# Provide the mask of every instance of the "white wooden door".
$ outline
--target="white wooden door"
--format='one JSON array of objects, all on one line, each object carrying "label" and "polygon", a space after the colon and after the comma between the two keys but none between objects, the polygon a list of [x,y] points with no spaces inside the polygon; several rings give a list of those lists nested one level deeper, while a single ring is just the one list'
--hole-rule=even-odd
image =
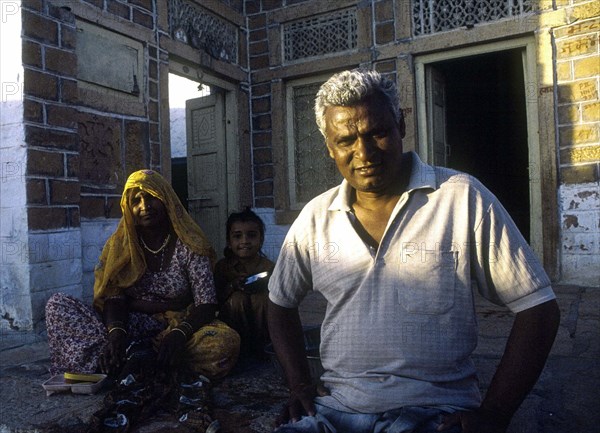
[{"label": "white wooden door", "polygon": [[425,69],[426,77],[427,119],[428,135],[428,153],[432,159],[428,162],[439,166],[447,166],[450,149],[446,137],[446,121],[445,82],[443,74],[438,70],[429,64]]},{"label": "white wooden door", "polygon": [[211,242],[218,256],[222,255],[225,242],[225,230],[227,214],[226,142],[223,92],[217,92],[211,95],[186,101],[187,158],[188,182],[188,207],[191,215],[204,231]]}]

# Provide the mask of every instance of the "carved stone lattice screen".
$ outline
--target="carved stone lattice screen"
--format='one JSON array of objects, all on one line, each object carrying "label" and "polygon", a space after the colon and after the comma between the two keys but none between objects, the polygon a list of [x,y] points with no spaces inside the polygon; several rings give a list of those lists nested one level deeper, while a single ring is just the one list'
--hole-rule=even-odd
[{"label": "carved stone lattice screen", "polygon": [[238,63],[238,32],[236,26],[214,15],[207,10],[198,5],[194,5],[184,0],[169,0],[169,23],[171,36],[175,39],[188,44],[197,49],[203,50],[215,58],[233,63]]},{"label": "carved stone lattice screen", "polygon": [[341,178],[333,160],[329,157],[323,137],[316,125],[313,106],[315,97],[321,83],[314,83],[303,86],[295,87],[293,91],[293,111],[294,143],[293,156],[294,184],[289,186],[294,192],[292,196],[293,205],[302,205],[317,195],[340,183]]},{"label": "carved stone lattice screen", "polygon": [[351,50],[357,48],[357,21],[355,9],[347,9],[288,23],[283,25],[283,38],[284,60],[287,62]]},{"label": "carved stone lattice screen", "polygon": [[413,0],[413,32],[415,36],[430,34],[454,29],[462,27],[468,27],[478,24],[516,16],[533,11],[533,0]]}]

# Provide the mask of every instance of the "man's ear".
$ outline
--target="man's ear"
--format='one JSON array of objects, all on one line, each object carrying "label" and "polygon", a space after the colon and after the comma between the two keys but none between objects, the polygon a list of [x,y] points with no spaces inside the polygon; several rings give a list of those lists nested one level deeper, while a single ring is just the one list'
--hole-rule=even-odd
[{"label": "man's ear", "polygon": [[327,141],[326,139],[326,144],[329,156],[330,156],[330,158],[334,159],[334,155],[330,146],[327,142]]}]

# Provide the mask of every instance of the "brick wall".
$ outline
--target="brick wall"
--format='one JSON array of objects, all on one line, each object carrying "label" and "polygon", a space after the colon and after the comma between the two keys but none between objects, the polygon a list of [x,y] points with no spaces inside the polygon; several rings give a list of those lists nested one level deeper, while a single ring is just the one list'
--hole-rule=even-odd
[{"label": "brick wall", "polygon": [[562,279],[597,285],[597,273],[587,271],[600,268],[600,74],[600,17],[580,21],[570,25],[554,29],[556,56],[557,104],[560,180],[559,194],[561,230]]},{"label": "brick wall", "polygon": [[79,142],[77,131],[77,111],[73,106],[77,100],[77,64],[75,54],[75,24],[73,15],[67,10],[42,1],[24,1],[22,13],[23,30],[24,104],[25,139],[28,145],[27,186],[27,211],[30,230],[51,230],[80,227],[78,170]]}]

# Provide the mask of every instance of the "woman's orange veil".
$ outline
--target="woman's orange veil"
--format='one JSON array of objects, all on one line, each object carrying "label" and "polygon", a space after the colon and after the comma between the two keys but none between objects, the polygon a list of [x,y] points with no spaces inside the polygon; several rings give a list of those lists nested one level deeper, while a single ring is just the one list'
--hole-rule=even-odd
[{"label": "woman's orange veil", "polygon": [[138,188],[148,192],[162,201],[165,206],[173,228],[180,240],[196,253],[210,258],[212,265],[216,257],[214,250],[202,230],[186,211],[170,184],[155,170],[138,170],[130,175],[125,185],[120,204],[123,215],[116,230],[107,241],[101,254],[99,262],[94,271],[95,278],[94,291],[94,306],[101,310],[107,297],[120,295],[124,290],[132,285],[142,276],[146,269],[144,255],[139,243],[132,212],[129,206],[127,191],[133,188]]}]

